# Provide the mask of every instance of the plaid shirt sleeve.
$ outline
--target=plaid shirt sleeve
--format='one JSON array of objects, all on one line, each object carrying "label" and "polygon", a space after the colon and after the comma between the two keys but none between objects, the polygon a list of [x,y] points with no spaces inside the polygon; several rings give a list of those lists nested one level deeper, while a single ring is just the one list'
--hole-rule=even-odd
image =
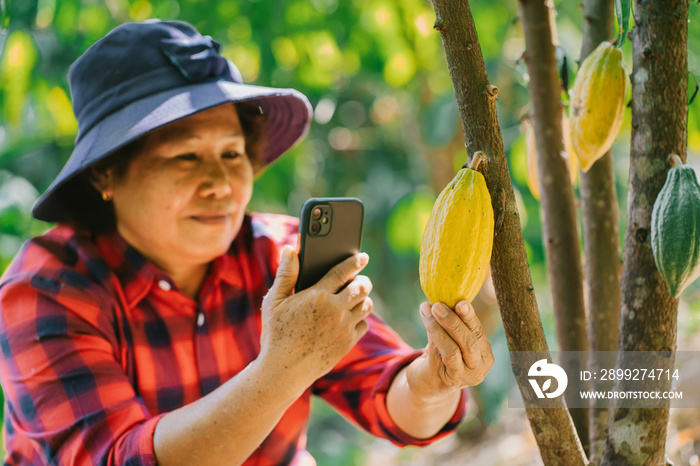
[{"label": "plaid shirt sleeve", "polygon": [[117,357],[118,347],[109,301],[87,290],[90,284],[82,283],[77,275],[72,277],[26,276],[5,282],[0,290],[0,350],[0,372],[7,402],[6,441],[11,442],[15,436],[22,439],[22,443],[15,442],[7,464],[113,465],[156,465],[152,439],[159,416],[151,417],[143,402],[136,394]]},{"label": "plaid shirt sleeve", "polygon": [[322,397],[333,406],[344,416],[375,436],[387,439],[397,446],[425,446],[453,432],[462,420],[466,411],[467,390],[463,389],[457,410],[446,424],[434,437],[427,439],[415,439],[398,428],[391,418],[386,407],[386,396],[390,386],[398,372],[422,354],[423,350],[415,351],[409,346],[387,325],[376,314],[371,314],[367,320],[370,325],[369,331],[357,344],[350,353],[343,358],[332,371],[314,384],[314,393]]},{"label": "plaid shirt sleeve", "polygon": [[[398,446],[426,446],[456,430],[466,411],[467,397],[467,389],[462,390],[458,408],[452,417],[434,437],[427,439],[415,439],[398,428],[391,418],[386,407],[386,395],[393,380],[400,370],[422,354],[422,350],[416,351],[404,342],[399,335],[395,332],[375,314],[368,316],[369,330],[348,355],[343,358],[330,373],[315,382],[312,393],[323,398],[333,406],[345,417],[373,435],[387,439]],[[273,241],[272,249],[269,254],[271,270],[276,273],[279,263],[280,252],[284,244],[298,245],[298,219],[282,216],[262,216],[268,227],[268,233]]]}]

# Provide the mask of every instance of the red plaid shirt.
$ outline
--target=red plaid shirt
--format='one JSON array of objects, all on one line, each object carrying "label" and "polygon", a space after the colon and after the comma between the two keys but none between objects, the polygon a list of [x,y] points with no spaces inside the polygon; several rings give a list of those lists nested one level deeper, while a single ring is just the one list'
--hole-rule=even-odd
[{"label": "red plaid shirt", "polygon": [[[155,464],[152,438],[155,426],[163,414],[194,401],[216,389],[257,357],[260,347],[261,303],[275,276],[283,244],[296,244],[298,219],[278,215],[258,214],[247,216],[228,253],[214,261],[202,287],[198,302],[178,291],[176,284],[116,234],[93,236],[63,224],[25,244],[3,276],[0,286],[0,379],[6,396],[5,439],[9,465],[43,464],[70,465]],[[314,383],[292,406],[245,464],[297,464],[310,457],[304,449],[311,393],[322,397],[346,417],[371,433],[401,445],[424,445],[454,430],[464,414],[465,396],[453,418],[433,440],[415,440],[398,429],[390,418],[385,405],[386,393],[396,373],[421,353],[411,350],[378,316],[369,316],[370,330],[348,355],[328,374]]]}]

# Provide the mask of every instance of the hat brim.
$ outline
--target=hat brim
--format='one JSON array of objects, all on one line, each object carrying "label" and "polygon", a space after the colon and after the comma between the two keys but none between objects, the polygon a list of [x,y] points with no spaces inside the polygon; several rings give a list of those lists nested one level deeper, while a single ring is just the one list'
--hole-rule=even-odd
[{"label": "hat brim", "polygon": [[265,166],[276,159],[307,134],[312,113],[310,102],[304,95],[293,89],[281,89],[233,83],[229,81],[220,80],[210,82],[198,83],[170,90],[133,102],[103,119],[77,141],[73,152],[58,176],[37,201],[32,210],[32,215],[37,219],[49,222],[63,221],[70,217],[69,208],[61,204],[60,190],[64,185],[87,168],[120,148],[153,130],[196,113],[230,102],[253,101],[260,106],[262,113],[266,116],[264,126],[265,147],[261,166]]}]

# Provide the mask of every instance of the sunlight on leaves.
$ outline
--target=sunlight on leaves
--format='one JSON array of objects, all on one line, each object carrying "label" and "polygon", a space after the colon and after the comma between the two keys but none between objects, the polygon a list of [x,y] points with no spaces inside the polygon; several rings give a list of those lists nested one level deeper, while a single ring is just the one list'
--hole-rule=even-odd
[{"label": "sunlight on leaves", "polygon": [[250,41],[252,34],[252,27],[250,21],[246,16],[240,16],[233,21],[228,29],[228,34],[230,39],[233,44],[242,43]]},{"label": "sunlight on leaves", "polygon": [[386,82],[390,85],[396,87],[401,87],[407,84],[414,76],[416,68],[413,52],[408,49],[404,49],[393,54],[384,66],[383,75]]},{"label": "sunlight on leaves", "polygon": [[137,21],[143,21],[151,17],[152,9],[151,3],[147,0],[138,0],[133,3],[129,11],[129,15],[132,20]]},{"label": "sunlight on leaves", "polygon": [[253,82],[258,78],[260,71],[260,50],[258,46],[253,43],[249,43],[244,45],[237,45],[229,46],[226,51],[222,54],[233,61],[240,70],[244,82]]},{"label": "sunlight on leaves", "polygon": [[46,100],[46,105],[52,117],[55,127],[56,136],[72,136],[76,134],[78,130],[78,124],[73,112],[70,100],[66,92],[61,88],[57,86],[49,90]]},{"label": "sunlight on leaves", "polygon": [[275,58],[276,62],[280,68],[290,70],[294,69],[299,64],[299,55],[293,41],[286,37],[280,37],[273,40],[272,45],[272,51]]},{"label": "sunlight on leaves", "polygon": [[426,37],[430,36],[433,32],[434,15],[427,11],[425,11],[417,16],[414,23],[416,28],[418,32],[421,36]]},{"label": "sunlight on leaves", "polygon": [[56,7],[56,0],[39,0],[38,3],[36,19],[35,23],[38,28],[42,29],[48,27],[52,24],[54,18]]},{"label": "sunlight on leaves", "polygon": [[54,21],[54,26],[58,35],[61,40],[68,42],[72,41],[76,34],[76,27],[75,27],[78,14],[78,6],[73,2],[64,1],[57,4],[58,9]]},{"label": "sunlight on leaves", "polygon": [[526,186],[528,181],[527,168],[527,162],[525,138],[525,134],[524,132],[512,143],[508,159],[509,161],[509,169],[514,182],[521,186]]},{"label": "sunlight on leaves", "polygon": [[390,32],[396,29],[398,25],[397,16],[393,6],[386,3],[377,3],[371,7],[363,10],[362,21],[363,26],[369,31],[375,33]]},{"label": "sunlight on leaves", "polygon": [[[77,29],[87,35],[91,41],[99,39],[109,28],[110,17],[109,13],[103,5],[95,4],[83,8],[78,15]],[[150,12],[149,14],[145,17],[150,17]]]},{"label": "sunlight on leaves", "polygon": [[4,112],[8,121],[14,126],[20,123],[28,88],[31,81],[31,74],[37,60],[37,52],[32,38],[26,31],[18,30],[10,35],[6,41],[0,66],[2,68],[0,73],[1,83],[6,95]]},{"label": "sunlight on leaves", "polygon": [[409,194],[398,201],[389,214],[386,227],[386,238],[391,251],[398,255],[411,254],[419,255],[423,233],[436,198],[430,193],[420,191]]}]

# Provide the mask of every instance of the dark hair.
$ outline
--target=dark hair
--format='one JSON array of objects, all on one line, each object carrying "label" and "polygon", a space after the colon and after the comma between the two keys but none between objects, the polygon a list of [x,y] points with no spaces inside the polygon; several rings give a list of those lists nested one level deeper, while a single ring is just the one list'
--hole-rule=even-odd
[{"label": "dark hair", "polygon": [[[71,214],[71,218],[65,221],[83,229],[88,229],[94,234],[114,231],[116,227],[116,217],[113,204],[102,199],[101,194],[91,183],[91,174],[89,168],[63,187],[61,193],[62,201]],[[264,158],[264,118],[261,109],[253,100],[234,103],[245,137],[246,152],[252,163],[254,172],[258,173],[265,165]],[[131,163],[143,150],[148,133],[118,149],[94,165],[99,170],[111,169],[117,182],[125,176]]]}]

